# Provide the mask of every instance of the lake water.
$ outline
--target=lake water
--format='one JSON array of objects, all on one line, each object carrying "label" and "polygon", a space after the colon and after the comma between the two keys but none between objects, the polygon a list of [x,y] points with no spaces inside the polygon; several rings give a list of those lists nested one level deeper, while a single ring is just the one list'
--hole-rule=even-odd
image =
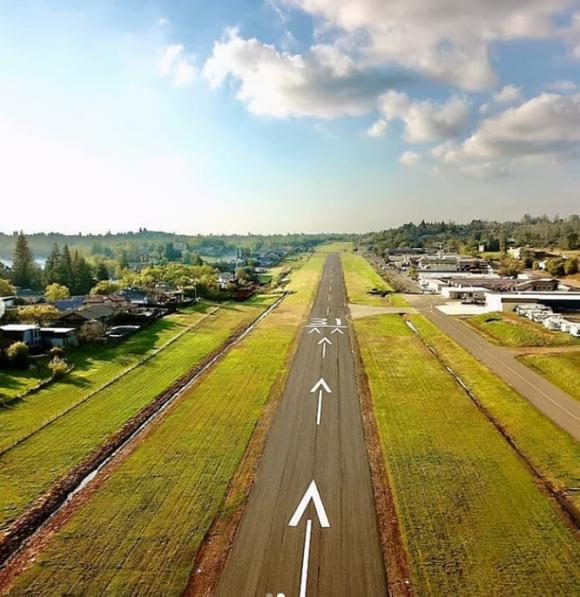
[{"label": "lake water", "polygon": [[[0,258],[0,262],[9,267],[12,267],[13,261],[12,259],[8,258]],[[40,267],[45,268],[46,258],[38,258],[34,260]]]}]

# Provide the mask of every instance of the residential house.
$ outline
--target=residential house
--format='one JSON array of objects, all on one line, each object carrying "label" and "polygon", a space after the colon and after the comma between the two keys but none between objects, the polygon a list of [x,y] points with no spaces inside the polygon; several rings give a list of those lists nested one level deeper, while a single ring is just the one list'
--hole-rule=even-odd
[{"label": "residential house", "polygon": [[47,327],[40,329],[43,345],[47,347],[59,347],[63,348],[70,347],[74,347],[78,346],[79,342],[77,331],[74,327]]},{"label": "residential house", "polygon": [[0,326],[0,330],[3,340],[11,344],[20,341],[25,343],[31,348],[39,348],[42,343],[41,331],[39,326],[35,324],[8,324]]},{"label": "residential house", "polygon": [[112,321],[115,314],[115,310],[105,305],[98,304],[94,305],[84,305],[83,307],[66,312],[54,322],[59,327],[70,327],[79,328],[88,321],[97,321],[105,325],[109,325]]},{"label": "residential house", "polygon": [[83,304],[92,306],[97,305],[106,306],[116,312],[124,310],[130,307],[131,303],[126,297],[118,293],[114,293],[106,295],[100,295],[88,296],[83,300]]}]

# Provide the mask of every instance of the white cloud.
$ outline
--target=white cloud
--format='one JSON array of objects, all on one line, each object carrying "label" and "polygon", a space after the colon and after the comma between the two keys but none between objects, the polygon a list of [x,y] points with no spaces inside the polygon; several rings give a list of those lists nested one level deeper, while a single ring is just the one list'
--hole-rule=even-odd
[{"label": "white cloud", "polygon": [[469,178],[473,178],[477,180],[485,182],[509,177],[512,173],[511,168],[503,164],[490,161],[480,163],[467,165],[461,168],[460,173]]},{"label": "white cloud", "polygon": [[165,17],[160,17],[162,18],[157,19],[157,25],[160,27],[164,27],[168,25],[169,25],[169,19]]},{"label": "white cloud", "polygon": [[388,128],[388,122],[384,119],[378,119],[368,128],[366,132],[367,136],[375,138],[383,137],[385,135]]},{"label": "white cloud", "polygon": [[555,91],[564,93],[565,92],[570,92],[574,91],[578,89],[578,85],[574,82],[569,80],[562,80],[546,84],[547,88]]},{"label": "white cloud", "polygon": [[[572,4],[573,0],[460,0],[317,0],[285,0],[322,19],[322,28],[327,31],[332,28],[337,30],[343,44],[354,45],[370,64],[397,64],[407,68],[470,90],[477,90],[492,86],[496,80],[489,58],[489,45],[496,41],[530,38],[535,39],[560,37],[562,35],[553,18]],[[575,28],[570,29],[569,37],[575,37]]]},{"label": "white cloud", "polygon": [[566,95],[544,93],[518,106],[509,108],[498,114],[483,120],[475,132],[462,143],[455,140],[450,140],[433,148],[430,153],[443,166],[452,167],[465,176],[482,180],[490,180],[508,177],[517,169],[535,167],[544,164],[554,164],[563,160],[577,159],[580,155],[580,94]]},{"label": "white cloud", "polygon": [[175,86],[181,87],[189,85],[197,76],[197,71],[193,64],[195,57],[186,55],[184,46],[181,44],[172,44],[165,47],[159,57],[157,65],[159,74],[162,78],[170,78]]},{"label": "white cloud", "polygon": [[458,134],[465,128],[469,121],[469,108],[466,100],[457,96],[453,96],[446,102],[442,104],[436,104],[429,100],[413,102],[406,93],[390,91],[379,98],[379,107],[386,120],[401,119],[405,125],[405,139],[412,143],[429,142],[445,140]]},{"label": "white cloud", "polygon": [[421,158],[420,154],[416,152],[412,151],[405,151],[401,156],[399,160],[401,164],[410,167],[416,166],[419,162]]},{"label": "white cloud", "polygon": [[388,88],[390,81],[373,73],[366,72],[357,67],[353,59],[334,46],[322,44],[313,46],[304,55],[278,51],[274,46],[262,43],[255,39],[242,39],[236,29],[229,29],[223,39],[215,43],[212,54],[204,65],[203,74],[213,88],[220,87],[229,76],[240,82],[236,98],[248,105],[248,110],[254,114],[281,118],[309,116],[323,118],[360,115],[369,111],[374,105],[378,94]]},{"label": "white cloud", "polygon": [[520,99],[521,95],[521,88],[513,85],[507,85],[494,95],[494,102],[501,104],[508,104],[513,103]]},{"label": "white cloud", "polygon": [[463,148],[465,155],[480,158],[519,157],[543,155],[554,156],[564,156],[580,150],[580,94],[572,95],[561,95],[545,93],[515,108],[511,108],[498,115],[483,121],[477,131],[465,141]]}]

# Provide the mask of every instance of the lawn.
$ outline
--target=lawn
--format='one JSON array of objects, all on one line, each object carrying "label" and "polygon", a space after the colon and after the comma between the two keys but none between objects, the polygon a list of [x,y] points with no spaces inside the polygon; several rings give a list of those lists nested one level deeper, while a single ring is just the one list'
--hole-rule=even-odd
[{"label": "lawn", "polygon": [[557,346],[580,345],[580,340],[569,334],[548,330],[543,325],[510,313],[487,313],[466,318],[466,322],[477,331],[495,343],[503,346],[514,347],[549,346]]},{"label": "lawn", "polygon": [[[526,400],[496,376],[469,353],[454,342],[423,316],[411,316],[410,318],[423,337],[434,347],[443,359],[462,379],[472,391],[481,403],[501,425],[533,464],[535,468],[559,490],[564,490],[580,486],[580,445],[572,437],[537,410]],[[569,497],[580,509],[580,495],[572,492]]]},{"label": "lawn", "polygon": [[[537,484],[524,463],[398,315],[383,315],[354,321],[373,398],[387,472],[409,557],[413,590],[416,595],[500,595],[575,594],[580,582],[577,539],[556,505]],[[417,315],[414,322],[424,319]]]},{"label": "lawn", "polygon": [[578,400],[580,400],[580,351],[572,351],[559,353],[521,355],[518,359],[548,379],[563,390]]},{"label": "lawn", "polygon": [[51,484],[103,443],[128,420],[151,402],[154,398],[191,369],[207,355],[217,348],[241,325],[254,319],[272,299],[264,300],[222,307],[215,316],[208,316],[196,327],[189,330],[169,346],[109,386],[0,456],[0,528],[22,513],[33,500],[47,490]]},{"label": "lawn", "polygon": [[47,358],[35,359],[31,364],[30,369],[24,370],[0,369],[0,409],[1,409],[4,403],[9,401],[17,396],[21,395],[51,376],[51,373],[47,366]]},{"label": "lawn", "polygon": [[[53,419],[87,398],[97,390],[169,342],[198,324],[211,305],[203,304],[159,320],[118,346],[86,346],[70,352],[66,357],[75,368],[64,380],[49,385],[39,391],[0,407],[0,453]],[[10,372],[10,378],[19,379]]]},{"label": "lawn", "polygon": [[326,243],[316,246],[316,252],[325,254],[334,253],[351,252],[353,248],[353,243],[349,241],[338,241],[334,242]]},{"label": "lawn", "polygon": [[97,491],[79,508],[36,557],[33,566],[23,573],[12,590],[13,594],[55,595],[59,594],[178,595],[182,593],[189,579],[196,553],[214,518],[220,514],[228,485],[239,465],[256,424],[269,400],[278,396],[287,375],[287,360],[300,323],[306,317],[320,275],[323,259],[317,256],[310,259],[293,277],[289,288],[298,292],[289,296],[240,343],[233,349],[171,408],[163,419],[150,429],[144,441],[118,465]]},{"label": "lawn", "polygon": [[393,292],[392,287],[378,274],[364,257],[355,253],[343,253],[341,256],[346,285],[348,290],[348,298],[351,303],[363,304],[377,306],[393,306],[392,298],[399,298],[389,294],[384,297],[369,294],[369,291],[374,288],[391,293]]}]

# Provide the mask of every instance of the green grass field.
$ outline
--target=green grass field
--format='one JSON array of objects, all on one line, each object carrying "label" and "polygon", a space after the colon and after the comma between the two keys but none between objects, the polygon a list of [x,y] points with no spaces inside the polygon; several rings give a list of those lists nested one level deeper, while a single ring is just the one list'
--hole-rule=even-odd
[{"label": "green grass field", "polygon": [[522,362],[532,368],[578,400],[580,400],[580,351],[544,354],[523,355],[517,358]]},{"label": "green grass field", "polygon": [[353,248],[353,243],[348,241],[337,241],[318,245],[316,248],[316,252],[326,254],[341,252],[351,252]]},{"label": "green grass field", "polygon": [[487,313],[466,318],[467,323],[497,344],[511,347],[554,346],[580,345],[580,340],[569,334],[548,330],[543,325],[510,313]]},{"label": "green grass field", "polygon": [[254,319],[273,299],[269,298],[246,303],[221,307],[215,316],[209,316],[162,351],[103,390],[0,456],[0,528],[22,513],[33,500],[48,489],[52,483],[104,442],[128,420],[148,404],[160,393],[197,364],[204,357],[217,348],[241,325]]},{"label": "green grass field", "polygon": [[26,370],[8,369],[4,369],[0,370],[0,412],[1,414],[4,403],[8,404],[11,399],[21,395],[28,391],[33,387],[50,377],[51,373],[47,366],[47,359],[43,358],[34,360],[30,368]]},{"label": "green grass field", "polygon": [[346,285],[348,290],[348,298],[351,303],[362,304],[377,306],[393,306],[393,300],[400,298],[393,294],[389,294],[384,297],[369,294],[369,291],[374,288],[392,293],[393,290],[386,281],[382,279],[365,258],[358,254],[354,253],[343,253],[341,256]]},{"label": "green grass field", "polygon": [[[578,542],[555,503],[540,489],[526,466],[435,358],[397,315],[383,315],[356,320],[354,324],[371,388],[385,461],[405,544],[409,555],[413,590],[416,595],[568,595],[577,592],[580,581]],[[417,324],[424,318],[417,316],[413,319]]]},{"label": "green grass field", "polygon": [[[458,374],[480,401],[513,439],[534,465],[559,491],[580,486],[580,445],[568,434],[533,407],[530,403],[502,381],[470,354],[450,339],[424,317],[412,316],[410,318],[423,337],[435,347],[441,357]],[[580,496],[572,492],[569,497],[580,507]]]},{"label": "green grass field", "polygon": [[177,595],[182,593],[190,576],[197,549],[215,517],[219,514],[229,482],[238,467],[255,426],[269,398],[280,390],[287,374],[287,358],[301,321],[305,318],[313,297],[324,259],[315,255],[294,275],[289,288],[298,292],[289,296],[214,368],[199,381],[149,432],[146,438],[112,473],[102,485],[56,534],[12,589],[13,594],[57,595],[62,594],[113,595]]},{"label": "green grass field", "polygon": [[4,407],[0,406],[0,454],[17,441],[35,431],[41,426],[85,399],[96,390],[112,380],[134,365],[198,323],[211,306],[203,304],[193,308],[189,308],[180,313],[173,314],[154,323],[149,327],[133,336],[118,346],[86,346],[70,352],[67,358],[75,367],[72,373],[59,382],[53,383],[21,400],[12,401]]}]

